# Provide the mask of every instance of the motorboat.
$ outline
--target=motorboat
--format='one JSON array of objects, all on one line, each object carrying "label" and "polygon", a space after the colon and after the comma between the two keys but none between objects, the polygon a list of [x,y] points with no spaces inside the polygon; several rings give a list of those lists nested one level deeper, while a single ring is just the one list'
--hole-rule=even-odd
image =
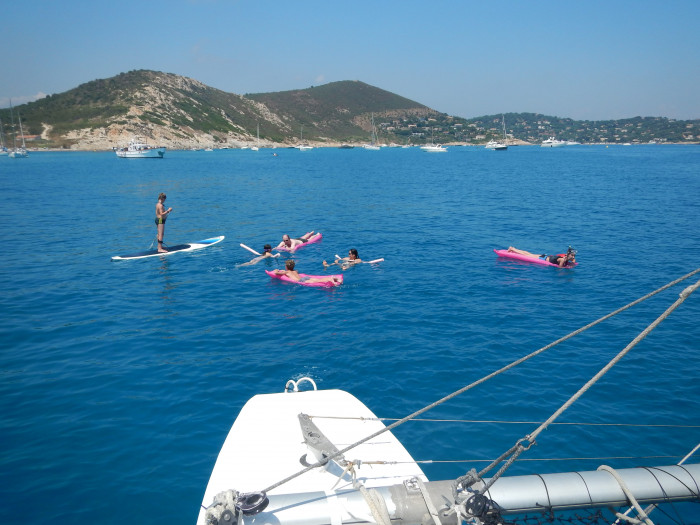
[{"label": "motorboat", "polygon": [[163,158],[166,148],[161,146],[153,146],[143,142],[139,139],[134,139],[128,143],[127,147],[120,148],[116,150],[116,155],[121,158]]},{"label": "motorboat", "polygon": [[431,144],[422,146],[421,147],[422,150],[428,152],[446,152],[448,151],[446,147],[445,147],[440,144]]},{"label": "motorboat", "polygon": [[502,142],[491,140],[485,146],[486,149],[499,150],[507,150],[508,146]]},{"label": "motorboat", "polygon": [[566,141],[560,140],[558,140],[553,137],[549,137],[549,138],[543,141],[541,145],[541,147],[561,147],[567,145]]}]

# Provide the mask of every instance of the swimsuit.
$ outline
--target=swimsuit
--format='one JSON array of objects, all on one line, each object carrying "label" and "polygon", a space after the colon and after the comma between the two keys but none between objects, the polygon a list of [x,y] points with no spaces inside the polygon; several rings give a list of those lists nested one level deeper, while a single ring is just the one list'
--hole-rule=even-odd
[{"label": "swimsuit", "polygon": [[164,216],[160,218],[155,218],[155,224],[157,225],[161,224],[165,224],[166,220],[166,217]]}]

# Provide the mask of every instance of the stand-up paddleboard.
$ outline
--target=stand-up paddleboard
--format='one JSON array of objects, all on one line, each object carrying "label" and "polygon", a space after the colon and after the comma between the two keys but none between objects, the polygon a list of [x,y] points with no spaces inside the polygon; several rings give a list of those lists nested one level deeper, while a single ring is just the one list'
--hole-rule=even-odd
[{"label": "stand-up paddleboard", "polygon": [[160,256],[167,256],[176,253],[198,250],[204,248],[214,245],[224,240],[224,235],[199,241],[193,243],[176,245],[174,246],[166,246],[168,252],[160,253],[155,249],[148,250],[125,255],[114,256],[110,259],[113,261],[130,260],[137,259]]},{"label": "stand-up paddleboard", "polygon": [[[343,284],[343,274],[325,275],[315,275],[299,274],[302,279],[298,281],[294,280],[283,274],[279,275],[272,271],[264,270],[272,278],[279,279],[285,282],[313,287],[334,287]],[[303,280],[304,278],[323,278],[325,277],[331,277],[336,279],[336,282],[329,281],[317,282],[308,282]]]},{"label": "stand-up paddleboard", "polygon": [[275,250],[280,251],[294,252],[299,249],[313,243],[319,242],[322,238],[322,234],[319,232],[310,237],[309,240],[293,249],[288,248],[284,247],[278,248],[274,248]]},{"label": "stand-up paddleboard", "polygon": [[[500,250],[494,249],[494,252],[500,257],[509,258],[523,261],[547,266],[551,266],[559,268],[557,264],[550,263],[548,260],[542,259],[538,257],[534,257],[516,253],[514,252],[510,252],[507,250]],[[577,265],[579,263],[569,263],[562,268],[570,268]],[[566,256],[566,254],[556,254],[559,256]]]}]

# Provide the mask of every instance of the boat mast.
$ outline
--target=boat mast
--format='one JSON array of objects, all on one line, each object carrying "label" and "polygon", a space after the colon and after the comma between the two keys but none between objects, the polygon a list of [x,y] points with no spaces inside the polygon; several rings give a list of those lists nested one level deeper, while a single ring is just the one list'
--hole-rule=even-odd
[{"label": "boat mast", "polygon": [[16,140],[16,131],[14,121],[12,104],[10,98],[10,101],[11,122],[13,137],[13,149],[15,150],[17,149]]},{"label": "boat mast", "polygon": [[25,141],[21,121],[21,117],[18,110],[18,118],[22,140],[22,148],[23,150],[26,149]]}]

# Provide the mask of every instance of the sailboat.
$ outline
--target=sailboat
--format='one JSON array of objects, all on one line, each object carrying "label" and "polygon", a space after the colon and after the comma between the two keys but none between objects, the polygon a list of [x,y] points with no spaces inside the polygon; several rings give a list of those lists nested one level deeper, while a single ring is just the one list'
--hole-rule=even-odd
[{"label": "sailboat", "polygon": [[4,130],[2,125],[2,121],[0,119],[0,156],[7,156],[8,154],[8,150],[5,144],[4,135]]},{"label": "sailboat", "polygon": [[508,147],[507,142],[507,138],[505,124],[504,115],[502,115],[503,142],[496,141],[492,140],[487,143],[485,147],[486,149],[499,150],[507,150]]},{"label": "sailboat", "polygon": [[377,137],[376,128],[374,123],[373,112],[371,115],[371,136],[370,143],[362,145],[365,150],[375,150],[375,151],[380,149],[380,147],[377,143]]},{"label": "sailboat", "polygon": [[21,122],[21,118],[18,111],[18,117],[20,129],[20,133],[22,138],[22,147],[18,149],[16,142],[16,131],[14,125],[14,120],[11,101],[10,102],[10,107],[12,123],[13,131],[13,141],[14,149],[7,154],[11,158],[24,158],[28,157],[28,153],[26,149],[24,135]]},{"label": "sailboat", "polygon": [[303,124],[301,127],[301,139],[300,144],[298,144],[295,148],[300,150],[301,151],[305,151],[313,149],[313,147],[307,143],[304,143],[303,138]]},{"label": "sailboat", "polygon": [[257,140],[256,145],[252,146],[251,149],[253,151],[259,151],[259,124],[258,122],[257,129]]},{"label": "sailboat", "polygon": [[447,152],[447,148],[446,148],[440,144],[434,144],[434,128],[431,128],[431,143],[421,146],[421,150],[428,152]]}]

